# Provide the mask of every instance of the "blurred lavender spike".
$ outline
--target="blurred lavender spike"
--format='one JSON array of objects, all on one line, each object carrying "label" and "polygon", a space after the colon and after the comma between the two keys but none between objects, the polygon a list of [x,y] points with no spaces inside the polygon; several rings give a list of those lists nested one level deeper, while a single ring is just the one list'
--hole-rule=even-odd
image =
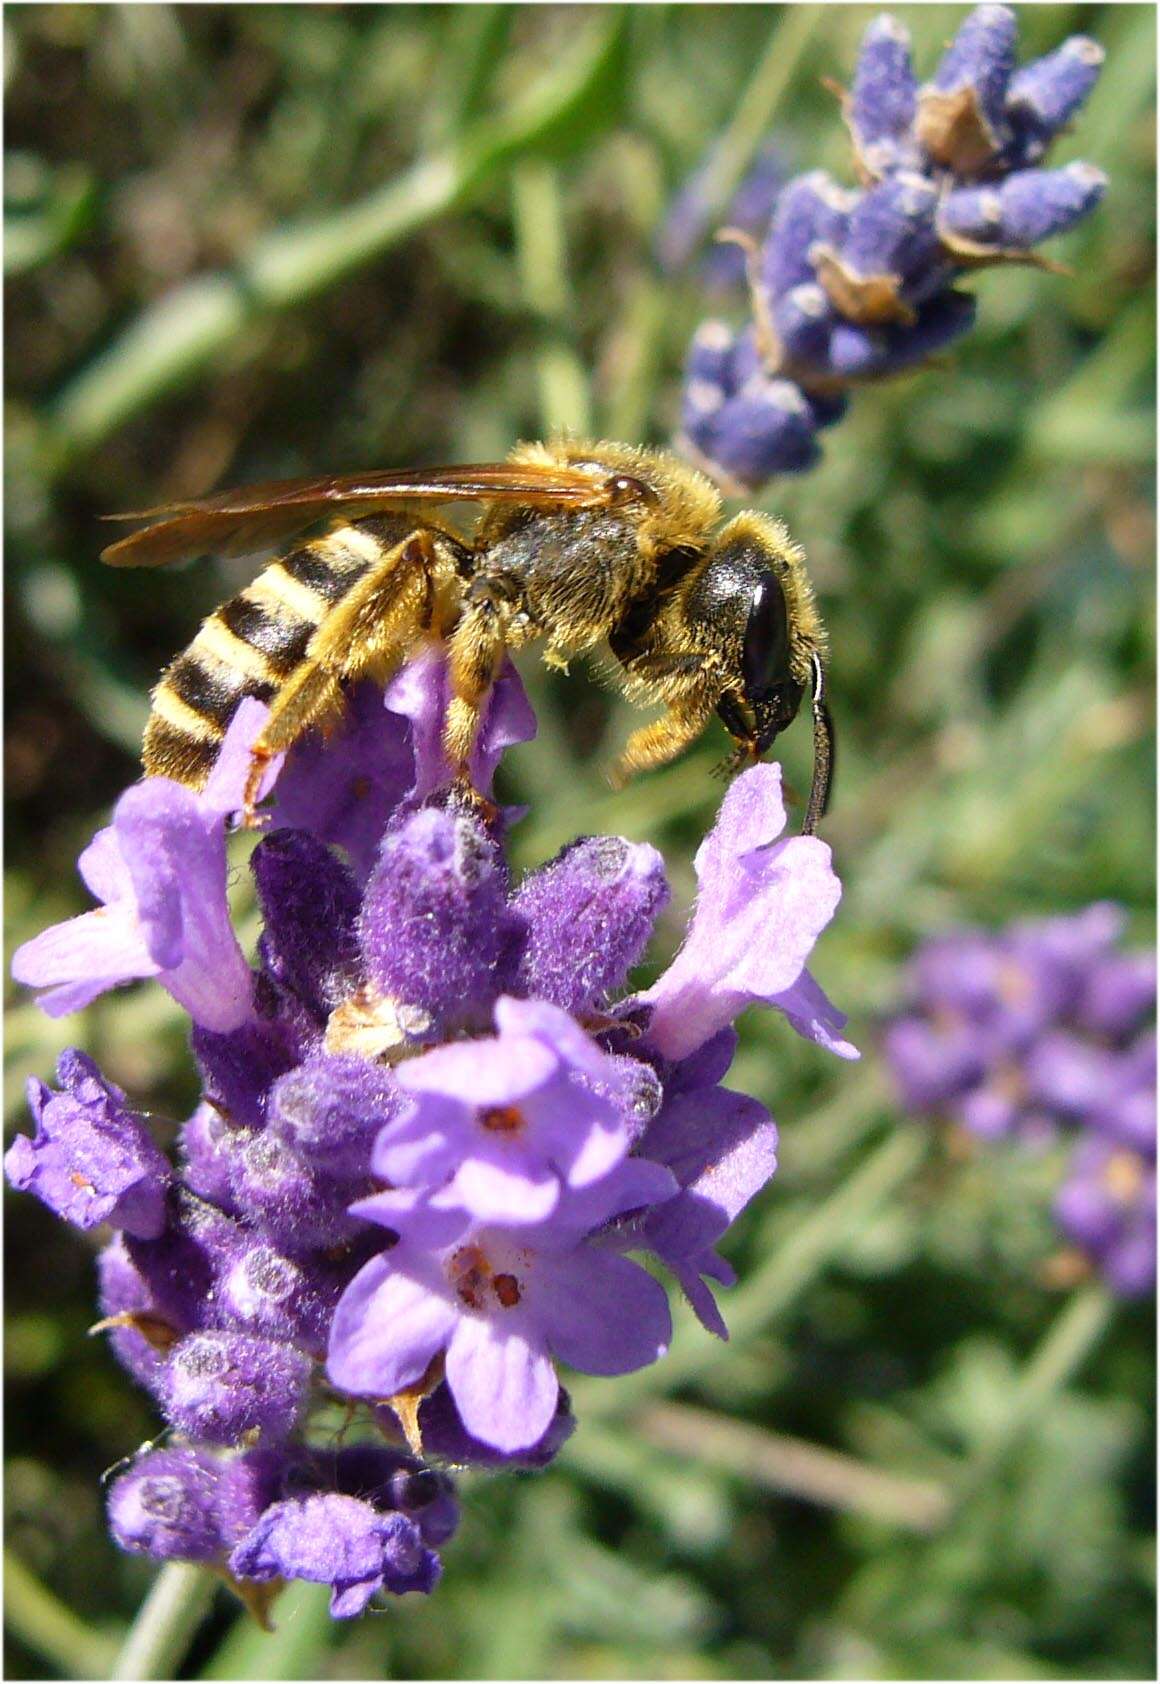
[{"label": "blurred lavender spike", "polygon": [[1079,36],[1016,72],[1016,14],[1006,5],[982,5],[966,18],[928,83],[917,87],[906,30],[888,14],[873,20],[865,34],[850,91],[841,98],[861,188],[848,191],[822,170],[802,174],[781,189],[766,234],[747,255],[753,326],[737,333],[720,323],[707,324],[694,340],[686,367],[680,446],[730,492],[754,491],[777,473],[804,471],[818,460],[816,431],[840,417],[844,392],[853,384],[914,368],[970,329],[975,301],[954,290],[956,281],[979,267],[1016,263],[1051,267],[1034,248],[1072,229],[1101,202],[1107,179],[1096,167],[1079,161],[1053,171],[1035,167],[1093,87],[1104,54],[1095,42]]}]

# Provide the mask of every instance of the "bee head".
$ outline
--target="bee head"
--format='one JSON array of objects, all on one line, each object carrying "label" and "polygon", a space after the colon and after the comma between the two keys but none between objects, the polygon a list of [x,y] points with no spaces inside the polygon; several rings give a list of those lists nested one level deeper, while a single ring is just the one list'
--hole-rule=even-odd
[{"label": "bee head", "polygon": [[833,732],[824,693],[824,634],[805,570],[804,557],[781,524],[769,517],[750,513],[738,517],[723,530],[689,596],[688,615],[708,631],[725,679],[717,705],[718,714],[737,744],[735,767],[759,759],[797,715],[808,687],[813,690],[814,766],[810,798],[803,829],[812,832],[826,807],[833,766]]}]

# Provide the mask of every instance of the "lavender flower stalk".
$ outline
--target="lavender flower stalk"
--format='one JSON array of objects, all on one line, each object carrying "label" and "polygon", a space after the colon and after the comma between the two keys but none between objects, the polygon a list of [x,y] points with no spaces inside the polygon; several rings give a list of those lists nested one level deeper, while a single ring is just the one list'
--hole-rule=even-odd
[{"label": "lavender flower stalk", "polygon": [[794,177],[781,191],[764,237],[746,239],[753,321],[737,333],[721,321],[705,321],[693,339],[685,370],[680,447],[731,492],[756,489],[775,474],[808,469],[818,458],[817,433],[842,417],[850,387],[917,366],[969,331],[976,305],[955,283],[978,268],[1022,263],[1051,267],[1034,248],[1076,226],[1101,201],[1107,182],[1101,170],[1080,161],[1052,171],[1042,166],[1050,146],[1082,106],[1099,73],[1104,53],[1095,42],[1078,35],[1050,54],[1016,70],[1016,13],[1005,5],[985,4],[970,12],[927,85],[918,85],[905,27],[887,13],[874,20],[864,36],[851,88],[841,98],[860,185],[846,190],[822,170]]},{"label": "lavender flower stalk", "polygon": [[1156,1276],[1156,967],[1154,954],[1121,950],[1123,914],[1109,903],[1096,903],[1075,916],[1018,923],[993,934],[972,930],[953,932],[926,943],[912,962],[908,984],[910,1005],[888,1028],[883,1046],[905,1108],[918,1114],[941,1114],[982,1139],[1040,1144],[1066,1134],[1077,1138],[1068,1174],[1056,1201],[1055,1214],[1063,1235],[1103,1273],[1114,1291],[1128,1298],[1152,1292]]},{"label": "lavender flower stalk", "polygon": [[[155,777],[131,788],[80,864],[103,908],[46,931],[18,952],[14,971],[59,1015],[127,981],[151,976],[187,1009],[205,1096],[180,1132],[179,1162],[172,1165],[129,1100],[80,1052],[61,1059],[58,1091],[31,1083],[35,1135],[17,1137],[5,1160],[10,1180],[77,1227],[115,1230],[100,1257],[100,1304],[116,1355],[154,1398],[170,1433],[168,1447],[139,1455],[109,1489],[110,1529],[121,1547],[158,1558],[212,1563],[249,1589],[293,1576],[329,1584],[334,1617],[356,1616],[375,1596],[433,1589],[457,1512],[446,1465],[545,1465],[575,1425],[557,1365],[610,1377],[657,1361],[672,1337],[667,1293],[636,1257],[657,1259],[680,1284],[705,1326],[726,1336],[710,1284],[732,1279],[717,1243],[776,1168],[776,1126],[761,1105],[721,1085],[735,1046],[732,1020],[755,1000],[776,1008],[798,1032],[849,1058],[840,1015],[805,968],[841,893],[824,842],[784,836],[779,768],[758,765],[734,781],[697,860],[700,895],[685,947],[646,995],[624,993],[669,894],[659,854],[616,837],[582,838],[516,886],[504,856],[504,817],[486,818],[449,796],[440,745],[448,690],[443,655],[426,650],[382,692],[364,687],[337,736],[303,744],[271,769],[272,823],[250,859],[264,925],[253,969],[230,926],[225,841],[266,709],[252,701],[238,709],[209,787],[199,795]],[[532,735],[534,720],[510,665],[494,689],[473,772],[484,791],[504,746]],[[337,1400],[360,1422],[334,1450]]]}]

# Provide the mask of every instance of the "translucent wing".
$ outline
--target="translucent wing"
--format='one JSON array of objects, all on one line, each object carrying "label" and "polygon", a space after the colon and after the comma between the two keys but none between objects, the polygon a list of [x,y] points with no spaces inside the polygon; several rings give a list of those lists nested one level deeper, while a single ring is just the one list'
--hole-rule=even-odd
[{"label": "translucent wing", "polygon": [[411,502],[514,501],[534,506],[606,507],[622,493],[609,473],[552,465],[499,463],[275,481],[134,513],[105,518],[152,523],[103,549],[102,560],[113,566],[163,566],[210,552],[226,556],[244,554],[282,542],[306,526],[329,515],[353,518]]}]

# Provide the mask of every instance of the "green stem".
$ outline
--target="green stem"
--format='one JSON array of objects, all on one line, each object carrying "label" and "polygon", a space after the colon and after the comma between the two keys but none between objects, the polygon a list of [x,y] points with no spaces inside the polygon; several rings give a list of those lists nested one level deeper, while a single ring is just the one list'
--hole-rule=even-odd
[{"label": "green stem", "polygon": [[939,1482],[896,1474],[843,1453],[793,1436],[771,1432],[711,1411],[679,1404],[661,1403],[647,1406],[632,1418],[632,1426],[651,1444],[680,1455],[682,1461],[717,1470],[781,1494],[789,1494],[835,1510],[860,1513],[874,1519],[923,1534],[939,1529],[949,1508],[948,1493]]},{"label": "green stem", "polygon": [[957,1514],[983,1487],[1017,1446],[1028,1428],[1039,1419],[1052,1396],[1064,1388],[1084,1364],[1109,1327],[1115,1312],[1115,1302],[1102,1283],[1091,1283],[1076,1292],[1050,1328],[1016,1384],[1003,1418],[969,1458],[955,1483],[954,1508]]},{"label": "green stem", "polygon": [[564,220],[557,170],[549,163],[530,158],[513,170],[512,195],[517,260],[525,303],[542,324],[541,339],[536,355],[541,425],[546,435],[568,430],[584,436],[591,431],[587,378],[570,336],[574,305],[568,281]]},{"label": "green stem", "polygon": [[13,1551],[4,1551],[5,1623],[8,1631],[27,1648],[52,1663],[64,1676],[78,1679],[102,1677],[106,1675],[116,1652],[116,1642],[102,1632],[94,1630],[82,1622],[41,1583]]},{"label": "green stem", "polygon": [[798,4],[783,9],[766,48],[706,166],[703,187],[706,202],[717,215],[723,213],[760,143],[768,137],[775,110],[795,77],[803,55],[825,9],[815,4]]},{"label": "green stem", "polygon": [[108,1676],[116,1680],[166,1680],[175,1678],[193,1637],[208,1610],[215,1588],[215,1580],[205,1567],[180,1562],[169,1562],[159,1571],[133,1622]]}]

